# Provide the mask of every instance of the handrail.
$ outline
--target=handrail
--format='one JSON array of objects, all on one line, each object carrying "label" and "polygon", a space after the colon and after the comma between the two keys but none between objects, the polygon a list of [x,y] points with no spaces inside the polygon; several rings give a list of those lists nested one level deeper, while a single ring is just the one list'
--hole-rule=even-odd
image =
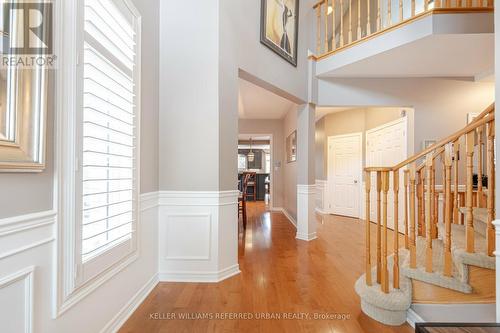
[{"label": "handrail", "polygon": [[495,119],[495,115],[493,114],[488,115],[488,116],[478,120],[477,122],[473,122],[458,132],[447,137],[441,140],[435,144],[425,149],[419,153],[398,164],[391,169],[393,170],[397,170],[408,164],[413,162],[423,157],[429,153],[440,147],[457,139],[463,135],[467,133],[472,131],[478,127],[487,123]]},{"label": "handrail", "polygon": [[[376,212],[377,248],[377,281],[383,293],[389,293],[388,240],[387,231],[391,218],[394,230],[398,230],[398,223],[404,223],[405,237],[405,248],[409,249],[410,261],[410,269],[418,269],[417,253],[424,253],[425,257],[425,273],[432,274],[437,273],[450,278],[453,271],[452,240],[457,230],[452,228],[452,224],[462,224],[465,235],[465,252],[470,253],[477,251],[475,244],[476,235],[474,221],[475,207],[486,208],[488,214],[486,240],[483,247],[487,256],[493,256],[495,249],[495,231],[493,225],[495,217],[494,203],[495,193],[494,181],[495,177],[495,105],[493,102],[470,123],[463,128],[393,167],[380,167],[374,166],[365,168],[366,248],[366,284],[371,286],[371,235],[370,231],[372,206]],[[393,271],[393,289],[399,289],[399,234],[394,231],[392,267]],[[460,140],[465,136],[465,159],[462,158],[466,173],[465,191],[459,189],[459,164]],[[436,188],[436,170],[442,169],[442,189]],[[433,260],[443,260],[442,272],[434,272]],[[444,254],[443,258],[434,258],[434,246],[441,246]],[[487,186],[482,185],[482,172],[486,164]],[[475,191],[473,182],[475,166],[477,170],[478,185]],[[465,208],[464,218],[460,219],[459,212],[460,206]],[[391,189],[392,195],[392,203],[388,203],[388,193]],[[403,207],[403,219],[399,221],[401,203]],[[425,245],[425,252],[417,252],[417,248]],[[372,190],[376,193],[376,203],[370,194]],[[414,163],[425,156],[423,164]],[[388,209],[393,209],[392,216],[388,216]],[[402,191],[405,200],[398,198]],[[404,181],[400,187],[401,180],[400,176],[404,176]],[[438,201],[443,199],[441,209]],[[418,238],[426,241],[417,243]],[[372,189],[372,178],[375,182]],[[389,187],[392,179],[392,189]],[[434,242],[438,237],[440,242]]]}]

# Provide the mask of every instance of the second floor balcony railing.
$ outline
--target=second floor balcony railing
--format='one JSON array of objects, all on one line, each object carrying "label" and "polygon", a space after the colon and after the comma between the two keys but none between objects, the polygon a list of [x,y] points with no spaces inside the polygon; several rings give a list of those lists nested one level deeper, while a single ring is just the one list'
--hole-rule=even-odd
[{"label": "second floor balcony railing", "polygon": [[461,13],[493,11],[493,0],[322,0],[313,5],[317,18],[316,25],[317,37],[316,56],[319,60],[345,48],[405,24],[429,14],[438,13]]}]

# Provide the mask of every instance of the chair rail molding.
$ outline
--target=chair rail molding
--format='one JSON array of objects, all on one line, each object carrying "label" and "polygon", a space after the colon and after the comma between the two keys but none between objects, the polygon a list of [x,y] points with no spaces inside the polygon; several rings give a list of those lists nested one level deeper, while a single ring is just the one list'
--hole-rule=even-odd
[{"label": "chair rail molding", "polygon": [[237,208],[239,191],[159,191],[159,280],[173,282],[218,282],[240,273],[237,256],[238,220]]}]

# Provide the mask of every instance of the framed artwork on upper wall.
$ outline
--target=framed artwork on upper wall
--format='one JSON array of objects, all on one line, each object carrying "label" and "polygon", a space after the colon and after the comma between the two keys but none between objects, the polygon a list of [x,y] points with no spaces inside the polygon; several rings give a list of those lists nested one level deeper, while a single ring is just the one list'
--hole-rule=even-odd
[{"label": "framed artwork on upper wall", "polygon": [[261,35],[260,39],[261,43],[268,47],[295,67],[297,66],[298,35],[299,27],[299,0],[261,0]]}]

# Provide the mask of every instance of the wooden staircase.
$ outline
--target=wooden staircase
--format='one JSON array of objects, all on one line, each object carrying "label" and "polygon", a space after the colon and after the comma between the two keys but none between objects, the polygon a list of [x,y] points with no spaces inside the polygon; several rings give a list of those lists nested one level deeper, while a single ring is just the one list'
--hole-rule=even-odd
[{"label": "wooden staircase", "polygon": [[[472,266],[495,271],[495,259],[493,255],[495,247],[495,236],[493,224],[495,217],[494,201],[495,159],[494,138],[495,107],[493,103],[466,127],[393,167],[365,167],[366,217],[366,273],[356,282],[356,290],[361,298],[363,312],[375,319],[388,325],[398,325],[406,321],[406,312],[412,301],[411,281],[418,281],[467,294],[473,292],[469,271]],[[404,224],[404,244],[400,244],[398,232],[394,234],[392,251],[388,249],[388,197],[392,190],[392,222],[396,231],[400,223]],[[376,228],[376,250],[372,248],[370,228]],[[474,185],[474,171],[480,180],[486,175],[488,180],[486,187],[481,180]],[[376,207],[376,221],[370,221],[373,214],[371,207]],[[376,190],[376,201],[369,195],[372,190]],[[372,188],[371,182],[373,178],[377,184]],[[403,192],[403,201],[398,193]],[[377,260],[372,262],[372,256]]]}]

